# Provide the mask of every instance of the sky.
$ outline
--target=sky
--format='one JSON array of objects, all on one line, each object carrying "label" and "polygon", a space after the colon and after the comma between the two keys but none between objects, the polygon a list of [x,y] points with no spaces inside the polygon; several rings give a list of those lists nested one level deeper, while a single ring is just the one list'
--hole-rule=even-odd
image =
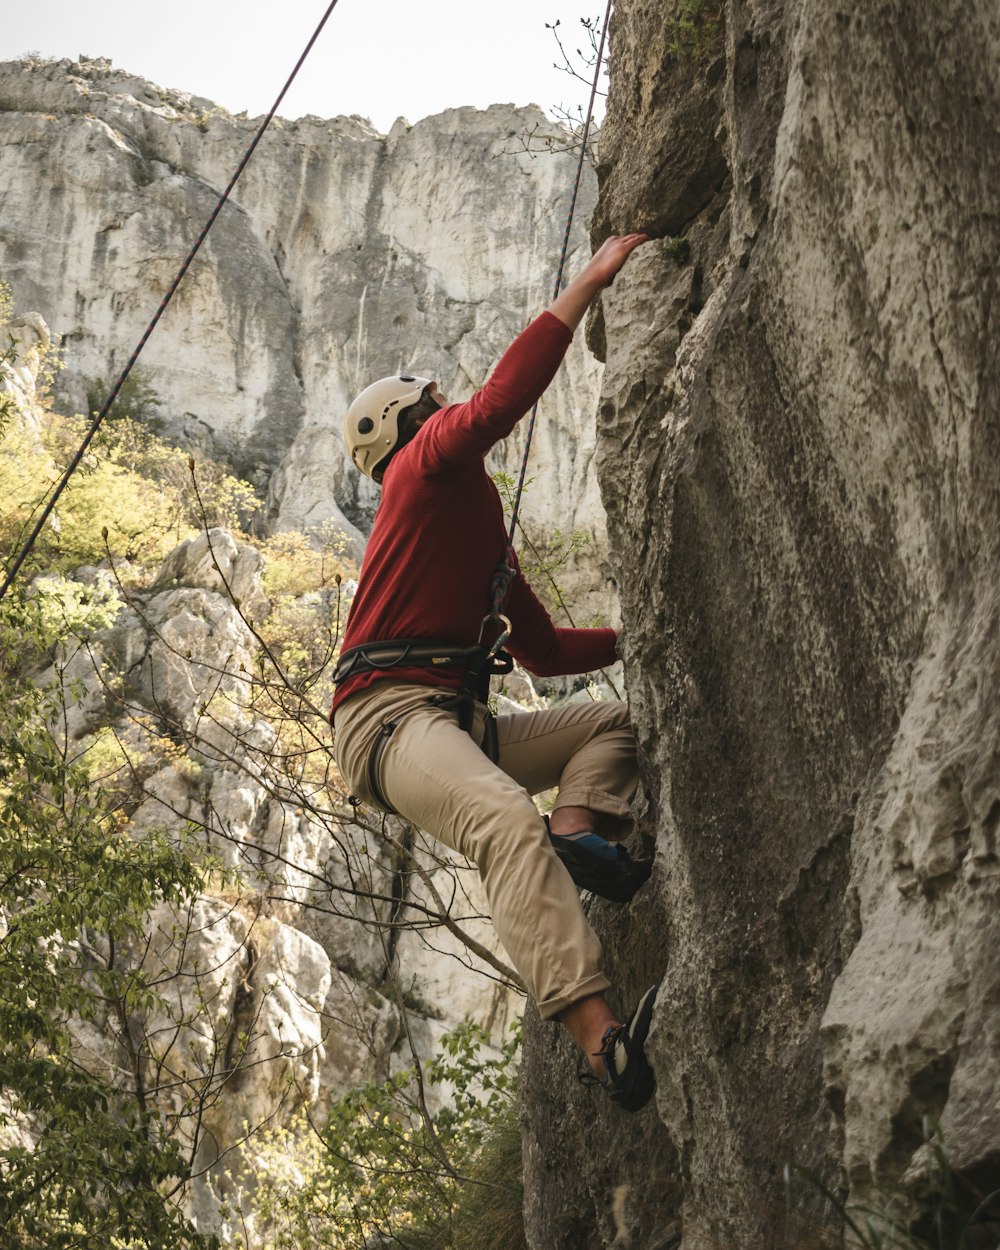
[{"label": "sky", "polygon": [[[557,21],[568,52],[589,47],[579,18],[604,19],[605,0],[340,0],[278,112],[283,116],[361,114],[386,133],[398,115],[412,122],[452,106],[537,103],[547,111],[586,105],[589,87],[552,65],[561,58],[553,33],[545,27]],[[179,0],[154,4],[129,0],[4,0],[1,60],[31,52],[50,57],[100,56],[159,85],[206,97],[235,114],[247,109],[251,117],[268,111],[326,9],[329,0]]]}]

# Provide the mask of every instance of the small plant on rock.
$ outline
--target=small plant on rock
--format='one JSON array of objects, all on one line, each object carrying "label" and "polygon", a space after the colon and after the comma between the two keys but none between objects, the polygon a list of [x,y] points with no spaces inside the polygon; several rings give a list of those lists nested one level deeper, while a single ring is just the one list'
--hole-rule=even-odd
[{"label": "small plant on rock", "polygon": [[[115,421],[128,418],[141,423],[154,432],[160,432],[163,425],[158,413],[163,403],[154,386],[152,372],[137,365],[130,372],[106,414],[106,420]],[[86,393],[88,413],[93,417],[102,410],[113,388],[116,377],[110,379],[98,376],[86,377]]]}]

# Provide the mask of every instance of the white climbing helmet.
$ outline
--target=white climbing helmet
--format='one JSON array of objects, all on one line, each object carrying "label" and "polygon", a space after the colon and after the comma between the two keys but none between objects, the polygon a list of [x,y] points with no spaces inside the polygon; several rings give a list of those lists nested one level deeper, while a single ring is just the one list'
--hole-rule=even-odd
[{"label": "white climbing helmet", "polygon": [[356,467],[370,478],[393,451],[399,439],[399,413],[418,401],[426,388],[437,384],[431,379],[404,374],[383,378],[368,386],[353,402],[348,410],[344,427],[345,443]]}]

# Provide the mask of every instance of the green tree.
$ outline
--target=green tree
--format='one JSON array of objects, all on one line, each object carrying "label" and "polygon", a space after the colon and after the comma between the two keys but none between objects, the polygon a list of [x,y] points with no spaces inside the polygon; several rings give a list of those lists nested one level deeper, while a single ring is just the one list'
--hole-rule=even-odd
[{"label": "green tree", "polygon": [[[187,1179],[189,1167],[143,1088],[141,1045],[128,1016],[148,1008],[157,995],[152,980],[120,953],[135,944],[151,909],[159,903],[181,904],[200,889],[202,872],[182,848],[162,837],[129,838],[119,803],[93,783],[84,759],[73,760],[59,734],[60,698],[23,678],[25,660],[44,658],[52,642],[38,597],[10,592],[0,606],[0,1107],[0,1244],[36,1250],[106,1250],[110,1247],[186,1250],[214,1244],[194,1233],[171,1200]],[[110,1003],[120,1009],[123,1028],[110,1042],[112,1060],[99,1060],[74,1043],[80,1029],[107,1016]]]},{"label": "green tree", "polygon": [[[138,364],[130,372],[106,415],[106,419],[113,421],[128,418],[142,423],[154,432],[159,432],[163,425],[159,413],[162,403],[154,384],[154,374]],[[93,416],[102,410],[117,378],[108,379],[100,376],[88,376],[85,381],[88,412]]]}]

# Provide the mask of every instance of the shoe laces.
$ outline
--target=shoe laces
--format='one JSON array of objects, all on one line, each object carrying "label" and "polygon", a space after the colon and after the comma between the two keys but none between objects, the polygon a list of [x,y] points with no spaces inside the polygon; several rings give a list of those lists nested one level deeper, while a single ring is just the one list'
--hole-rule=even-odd
[{"label": "shoe laces", "polygon": [[607,1075],[607,1080],[603,1081],[589,1070],[577,1074],[579,1083],[587,1085],[594,1084],[603,1087],[618,1074],[612,1067],[611,1058],[617,1043],[626,1030],[626,1025],[609,1025],[602,1036],[600,1049],[596,1052],[592,1052],[592,1056],[602,1059]]}]

